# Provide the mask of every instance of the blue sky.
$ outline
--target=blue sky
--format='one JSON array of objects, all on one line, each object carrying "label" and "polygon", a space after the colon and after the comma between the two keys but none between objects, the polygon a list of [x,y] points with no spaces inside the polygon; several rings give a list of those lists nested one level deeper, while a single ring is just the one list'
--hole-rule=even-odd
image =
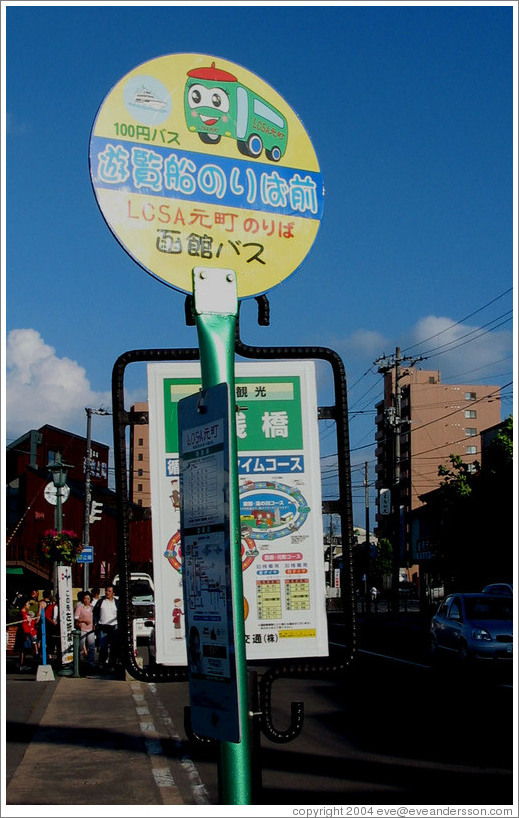
[{"label": "blue sky", "polygon": [[[374,459],[374,405],[382,396],[382,378],[373,362],[400,346],[404,354],[428,353],[420,366],[441,371],[442,381],[503,386],[503,418],[512,413],[514,240],[513,59],[517,22],[512,4],[407,5],[187,4],[104,4],[32,6],[3,3],[5,75],[4,116],[5,320],[6,442],[46,422],[85,435],[85,406],[110,405],[111,370],[118,355],[129,349],[197,346],[196,329],[184,325],[184,296],[145,273],[116,242],[98,209],[90,181],[88,155],[90,132],[99,107],[113,86],[134,67],[163,54],[191,52],[221,57],[249,69],[277,91],[300,117],[317,154],[325,186],[324,215],[315,243],[298,271],[269,293],[271,325],[258,327],[254,300],[241,303],[241,339],[253,345],[329,345],[343,357],[348,377],[355,523],[364,525],[363,467],[368,460],[372,482]],[[127,380],[129,402],[146,399],[145,369],[135,367]],[[333,496],[333,458],[328,458],[332,437],[325,433],[322,440],[325,496]],[[111,419],[95,417],[93,438],[112,445]],[[319,370],[320,403],[330,402],[329,379]]]}]

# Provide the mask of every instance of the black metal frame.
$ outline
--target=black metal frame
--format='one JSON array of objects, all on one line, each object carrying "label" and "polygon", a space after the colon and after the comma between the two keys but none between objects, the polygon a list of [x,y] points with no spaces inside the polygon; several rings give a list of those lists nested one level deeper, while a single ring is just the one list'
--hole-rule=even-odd
[{"label": "black metal frame", "polygon": [[[331,364],[334,379],[335,405],[318,407],[318,420],[332,419],[336,423],[339,496],[337,500],[323,501],[322,508],[324,514],[338,514],[341,519],[343,562],[341,581],[342,608],[349,646],[339,660],[302,659],[298,661],[274,660],[259,680],[259,712],[253,713],[253,720],[259,724],[264,735],[274,742],[283,743],[293,740],[302,730],[304,706],[302,702],[292,702],[290,726],[285,730],[277,730],[272,721],[272,688],[275,681],[282,677],[335,677],[347,669],[355,656],[357,639],[352,555],[353,537],[353,520],[351,490],[347,390],[345,370],[340,356],[330,348],[300,346],[278,347],[249,346],[240,339],[239,317],[236,328],[235,353],[245,358],[258,359],[319,359]],[[145,682],[165,682],[186,681],[188,668],[175,668],[157,665],[151,670],[143,669],[135,662],[130,617],[130,568],[129,523],[130,513],[126,443],[126,426],[147,422],[147,413],[127,412],[124,408],[124,372],[129,363],[160,361],[194,361],[199,359],[199,348],[135,350],[121,354],[114,365],[112,376],[112,400],[116,491],[117,499],[117,539],[119,563],[121,616],[125,624],[126,638],[122,655],[125,668],[132,677]],[[263,327],[269,325],[269,304],[265,295],[256,299],[258,306],[258,323]],[[194,325],[192,296],[186,296],[185,308],[187,325]],[[190,740],[208,741],[192,733],[187,713],[185,728]]]}]

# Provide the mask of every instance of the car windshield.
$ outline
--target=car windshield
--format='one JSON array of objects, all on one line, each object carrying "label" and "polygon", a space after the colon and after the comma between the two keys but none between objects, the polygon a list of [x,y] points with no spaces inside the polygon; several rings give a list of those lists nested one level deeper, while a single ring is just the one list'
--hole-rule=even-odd
[{"label": "car windshield", "polygon": [[130,592],[133,597],[138,596],[138,597],[142,596],[153,595],[149,582],[145,580],[139,580],[137,581],[132,581],[130,587]]},{"label": "car windshield", "polygon": [[[139,597],[148,596],[153,597],[153,591],[148,580],[144,579],[130,580],[130,597]],[[118,582],[114,587],[115,594],[116,596],[120,595],[120,588]]]},{"label": "car windshield", "polygon": [[511,600],[497,597],[471,597],[465,599],[465,606],[468,619],[487,620],[512,620],[512,605]]}]

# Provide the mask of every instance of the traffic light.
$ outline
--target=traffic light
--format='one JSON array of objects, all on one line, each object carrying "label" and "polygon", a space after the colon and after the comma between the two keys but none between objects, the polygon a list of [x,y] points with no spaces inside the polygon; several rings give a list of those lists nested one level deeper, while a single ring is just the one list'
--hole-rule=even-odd
[{"label": "traffic light", "polygon": [[91,502],[91,506],[89,518],[89,522],[92,523],[101,519],[102,513],[103,503],[92,500]]}]

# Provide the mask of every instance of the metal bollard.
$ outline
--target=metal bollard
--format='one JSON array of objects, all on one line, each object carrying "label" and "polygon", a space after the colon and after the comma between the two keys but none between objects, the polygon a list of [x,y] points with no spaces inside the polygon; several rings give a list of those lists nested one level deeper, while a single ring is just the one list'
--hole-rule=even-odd
[{"label": "metal bollard", "polygon": [[79,653],[80,635],[80,631],[76,629],[72,630],[73,644],[73,669],[74,667],[73,677],[76,678],[80,677],[79,668]]}]

